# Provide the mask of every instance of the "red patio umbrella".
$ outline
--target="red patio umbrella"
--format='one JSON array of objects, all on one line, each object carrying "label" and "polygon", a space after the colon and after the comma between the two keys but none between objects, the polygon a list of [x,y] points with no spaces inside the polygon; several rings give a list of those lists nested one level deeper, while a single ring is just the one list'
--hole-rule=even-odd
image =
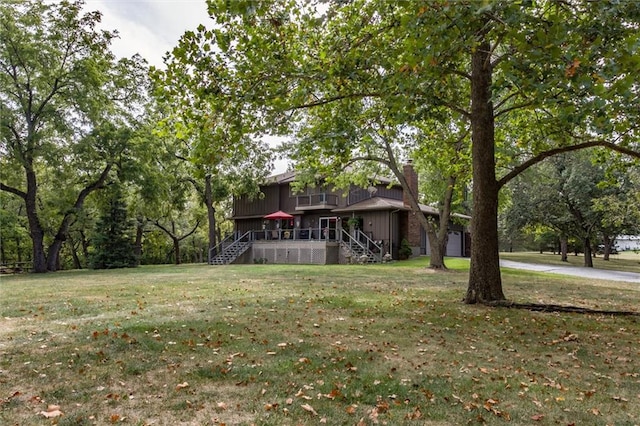
[{"label": "red patio umbrella", "polygon": [[280,210],[273,213],[264,216],[264,219],[274,220],[281,219],[291,219],[294,217],[293,216],[287,213]]}]

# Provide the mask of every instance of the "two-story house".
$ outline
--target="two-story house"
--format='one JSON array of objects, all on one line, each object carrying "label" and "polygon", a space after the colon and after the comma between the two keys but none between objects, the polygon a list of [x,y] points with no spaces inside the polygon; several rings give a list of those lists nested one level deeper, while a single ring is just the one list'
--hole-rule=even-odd
[{"label": "two-story house", "polygon": [[[245,196],[234,199],[233,208],[234,234],[210,254],[210,263],[216,264],[233,263],[284,263],[315,264],[380,262],[385,258],[397,259],[401,241],[406,238],[415,254],[429,254],[428,238],[411,210],[400,185],[389,180],[378,178],[366,188],[354,186],[344,190],[326,184],[307,188],[302,192],[295,192],[292,187],[295,177],[294,171],[273,176],[260,187],[263,197],[250,198]],[[464,226],[450,223],[449,240],[446,255],[451,256],[467,256],[469,251],[469,238]],[[418,176],[409,162],[404,167],[404,174],[413,190],[417,193]],[[437,216],[437,209],[421,204],[422,214]],[[468,216],[456,215],[460,218],[468,220]]]}]

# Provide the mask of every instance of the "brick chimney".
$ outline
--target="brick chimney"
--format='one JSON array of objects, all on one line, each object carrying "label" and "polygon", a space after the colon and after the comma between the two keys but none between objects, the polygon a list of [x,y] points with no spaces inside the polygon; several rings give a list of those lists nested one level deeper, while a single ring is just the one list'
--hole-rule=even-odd
[{"label": "brick chimney", "polygon": [[[422,228],[416,213],[410,210],[407,214],[407,220],[406,237],[415,254],[419,254],[421,242],[421,236]],[[407,181],[410,190],[417,199],[418,191],[418,176],[415,171],[411,160],[408,160],[406,164],[403,167],[403,172],[404,176]],[[406,208],[412,208],[409,199],[409,194],[405,191],[403,191],[403,202]]]},{"label": "brick chimney", "polygon": [[[412,193],[417,197],[418,191],[418,176],[414,169],[412,164],[412,160],[408,160],[406,164],[404,164],[403,169],[403,173],[405,178]],[[410,207],[409,195],[403,190],[403,202],[406,207]]]}]

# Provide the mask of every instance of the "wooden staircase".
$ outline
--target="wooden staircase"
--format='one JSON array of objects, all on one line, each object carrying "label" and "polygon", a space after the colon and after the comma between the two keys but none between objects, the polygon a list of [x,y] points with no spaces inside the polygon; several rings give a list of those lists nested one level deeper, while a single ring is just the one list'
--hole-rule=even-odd
[{"label": "wooden staircase", "polygon": [[342,232],[342,237],[340,240],[340,246],[346,252],[346,257],[351,259],[351,263],[358,263],[362,264],[367,263],[380,263],[382,260],[382,247],[358,229],[353,237],[348,231],[343,229]]},{"label": "wooden staircase", "polygon": [[[248,238],[251,232],[247,232],[242,236],[235,240],[230,240],[229,237],[221,242],[216,248],[210,251],[209,262],[210,265],[221,265],[232,264],[252,246],[252,242]],[[213,256],[212,253],[218,253]]]}]

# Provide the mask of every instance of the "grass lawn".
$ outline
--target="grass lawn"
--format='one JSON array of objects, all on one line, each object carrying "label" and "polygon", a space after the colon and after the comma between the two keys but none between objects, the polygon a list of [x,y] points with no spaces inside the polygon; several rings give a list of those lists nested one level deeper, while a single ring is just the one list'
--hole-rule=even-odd
[{"label": "grass lawn", "polygon": [[[451,272],[427,271],[427,258],[384,265],[295,266],[287,265],[243,265],[219,267],[200,265],[164,266],[108,271],[74,271],[43,275],[19,275],[0,278],[0,425],[318,425],[458,425],[467,424],[562,425],[640,425],[640,317],[549,313],[465,305],[460,302],[466,288],[468,261],[450,260]],[[640,286],[624,283],[607,283],[520,271],[504,272],[504,291],[513,301],[565,304],[602,309],[639,311]]]},{"label": "grass lawn", "polygon": [[[569,253],[568,262],[562,262],[559,254],[531,252],[515,252],[511,253],[505,252],[501,252],[499,256],[503,259],[528,263],[568,266],[576,266],[580,267],[584,266],[584,258],[583,254],[575,255]],[[640,273],[640,254],[632,251],[626,251],[615,255],[611,255],[609,261],[603,260],[603,256],[599,255],[593,258],[594,268],[601,269],[622,271]]]}]

